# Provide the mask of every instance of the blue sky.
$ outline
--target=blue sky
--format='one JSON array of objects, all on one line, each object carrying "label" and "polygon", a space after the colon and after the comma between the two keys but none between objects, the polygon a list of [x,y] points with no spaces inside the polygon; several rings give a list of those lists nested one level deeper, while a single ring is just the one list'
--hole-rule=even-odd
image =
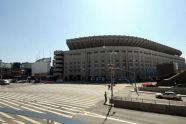
[{"label": "blue sky", "polygon": [[66,39],[86,36],[99,35],[126,35],[142,37],[173,47],[182,51],[182,57],[186,58],[186,1],[184,0],[0,0],[0,58],[5,62],[34,62],[37,58],[48,57],[53,57],[53,50],[68,50],[66,43]]}]

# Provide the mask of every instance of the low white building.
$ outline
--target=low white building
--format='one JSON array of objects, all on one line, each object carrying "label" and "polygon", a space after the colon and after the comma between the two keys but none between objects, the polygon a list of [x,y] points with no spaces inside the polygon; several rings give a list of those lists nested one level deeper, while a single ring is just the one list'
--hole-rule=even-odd
[{"label": "low white building", "polygon": [[32,76],[45,76],[49,75],[51,66],[50,67],[51,62],[51,58],[43,58],[38,60],[34,63],[32,63]]}]

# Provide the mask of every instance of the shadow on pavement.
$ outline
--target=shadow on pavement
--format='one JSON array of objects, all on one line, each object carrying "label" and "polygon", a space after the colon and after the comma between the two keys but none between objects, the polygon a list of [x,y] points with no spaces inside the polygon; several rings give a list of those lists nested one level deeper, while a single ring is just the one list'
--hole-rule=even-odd
[{"label": "shadow on pavement", "polygon": [[109,108],[108,111],[104,120],[102,124],[104,124],[106,121],[109,115],[112,116],[116,113],[114,111],[111,115],[110,113],[113,106],[111,103],[109,106],[108,104]]}]

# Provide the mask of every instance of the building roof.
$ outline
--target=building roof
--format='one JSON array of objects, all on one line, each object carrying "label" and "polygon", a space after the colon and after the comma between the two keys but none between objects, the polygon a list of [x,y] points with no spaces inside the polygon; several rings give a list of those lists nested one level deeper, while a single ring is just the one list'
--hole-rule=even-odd
[{"label": "building roof", "polygon": [[92,48],[106,46],[128,46],[139,47],[147,49],[156,51],[161,52],[168,54],[181,56],[182,52],[181,51],[159,43],[146,39],[137,37],[129,36],[111,35],[108,35],[104,36],[93,36],[70,39],[67,39],[67,44],[70,50],[83,49],[88,48]]},{"label": "building roof", "polygon": [[37,62],[51,62],[51,58],[43,58],[36,61]]}]

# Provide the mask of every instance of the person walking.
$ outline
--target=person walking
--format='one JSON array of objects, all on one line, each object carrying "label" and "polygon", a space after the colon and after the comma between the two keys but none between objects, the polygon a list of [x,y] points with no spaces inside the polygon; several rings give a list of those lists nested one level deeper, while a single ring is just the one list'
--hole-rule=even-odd
[{"label": "person walking", "polygon": [[105,100],[104,105],[106,105],[107,99],[107,95],[106,90],[104,94]]}]

